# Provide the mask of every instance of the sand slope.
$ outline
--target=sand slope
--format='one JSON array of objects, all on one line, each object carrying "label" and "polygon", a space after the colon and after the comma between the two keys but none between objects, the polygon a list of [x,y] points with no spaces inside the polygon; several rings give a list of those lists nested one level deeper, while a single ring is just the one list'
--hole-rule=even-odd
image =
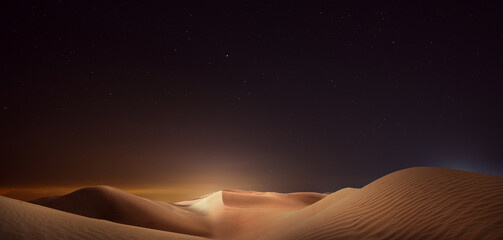
[{"label": "sand slope", "polygon": [[229,239],[240,237],[244,234],[248,237],[253,236],[257,233],[262,233],[258,229],[265,226],[265,221],[260,220],[279,212],[289,211],[303,208],[325,197],[325,194],[315,193],[292,193],[286,194],[269,192],[265,193],[261,192],[234,190],[224,190],[208,194],[197,199],[172,204],[145,199],[108,186],[95,186],[80,189],[67,195],[37,199],[31,202],[55,209],[88,217],[102,219],[125,224],[173,232],[206,237]]},{"label": "sand slope", "polygon": [[0,196],[0,239],[4,240],[19,239],[39,239],[56,240],[60,239],[71,240],[81,240],[85,239],[94,240],[98,239],[121,240],[137,239],[138,240],[155,240],[159,239],[180,240],[194,240],[203,238],[132,226],[114,223],[107,221],[84,217],[56,210],[33,204]]},{"label": "sand slope", "polygon": [[338,197],[341,193],[337,192],[310,206],[298,211],[286,213],[276,219],[273,231],[269,232],[263,239],[401,239],[503,239],[503,178],[494,176],[447,169],[426,167],[417,167],[394,172],[379,179],[358,190],[351,190],[349,194],[342,192],[343,197]]},{"label": "sand slope", "polygon": [[[224,190],[208,194],[199,198],[172,204],[147,200],[113,188],[102,186],[85,188],[64,196],[40,199],[36,203],[81,215],[134,225],[225,240],[257,240],[326,239],[503,239],[503,178],[494,176],[447,169],[427,167],[417,167],[391,173],[360,189],[345,188],[328,195],[310,192],[285,194],[281,193],[234,190]],[[186,239],[184,235],[152,230],[87,218],[15,200],[0,198],[0,214],[8,217],[0,219],[0,238],[29,239],[36,235],[51,239],[50,234],[55,234],[54,239],[70,236],[74,239],[106,238],[117,239],[123,238],[140,239],[151,237],[157,239]]]},{"label": "sand slope", "polygon": [[104,186],[95,186],[81,189],[63,196],[52,198],[45,198],[31,201],[44,206],[84,216],[112,221],[114,222],[149,228],[193,235],[207,237],[211,237],[211,231],[209,223],[206,219],[199,215],[167,203],[153,201],[133,195],[112,187]]},{"label": "sand slope", "polygon": [[269,229],[276,216],[281,213],[298,210],[306,207],[323,198],[327,195],[318,193],[308,192],[283,194],[283,193],[246,191],[236,190],[223,190],[215,193],[194,202],[182,202],[177,204],[186,205],[190,209],[205,215],[212,224],[213,237],[217,239],[230,239],[234,240],[241,239],[256,239],[262,235]]}]

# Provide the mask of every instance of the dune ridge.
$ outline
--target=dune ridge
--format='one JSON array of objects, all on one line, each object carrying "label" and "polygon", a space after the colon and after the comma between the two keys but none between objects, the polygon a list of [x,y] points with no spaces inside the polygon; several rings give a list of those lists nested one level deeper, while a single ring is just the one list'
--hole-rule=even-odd
[{"label": "dune ridge", "polygon": [[286,214],[276,221],[275,229],[282,229],[286,231],[272,231],[260,239],[399,239],[503,239],[503,178],[494,176],[448,169],[428,167],[417,167],[398,171],[387,175],[373,182],[358,190],[354,190],[347,196],[337,201],[333,199],[338,193],[331,194],[326,198],[302,210]]},{"label": "dune ridge", "polygon": [[35,200],[32,202],[48,207],[88,217],[107,220],[119,223],[167,231],[206,237],[211,237],[209,222],[199,215],[168,203],[154,201],[139,197],[108,186],[94,186],[80,189],[69,194],[50,199],[41,199]]},{"label": "dune ridge", "polygon": [[[83,218],[72,213],[136,226],[117,224],[126,228],[143,229],[138,227],[143,227],[165,230],[170,238],[165,239],[184,239],[188,236],[168,232],[173,232],[226,240],[256,240],[325,239],[503,239],[503,178],[494,176],[448,169],[428,167],[416,167],[393,172],[376,180],[362,188],[345,188],[329,194],[308,192],[292,193],[258,192],[231,189],[214,192],[195,199],[174,203],[157,202],[135,196],[111,187],[101,186],[85,188],[63,196],[39,199],[33,202],[49,207],[69,212],[64,216],[73,220],[74,217]],[[28,203],[17,201],[13,210],[7,213],[7,219],[0,219],[0,236],[17,236],[17,232],[28,231],[32,234],[36,234],[35,220],[29,220],[29,212],[34,211],[36,216],[42,216],[39,212],[51,210],[51,214],[42,218],[51,218],[63,212]],[[32,221],[18,230],[5,221]],[[108,234],[105,229],[91,233],[96,239],[105,239]],[[0,198],[3,212],[12,205],[7,198]],[[94,225],[104,223],[113,224],[107,221],[86,218]],[[70,228],[66,227],[66,232],[75,230],[78,224]],[[103,238],[98,236],[96,232],[104,232]],[[163,231],[152,230],[155,236]],[[89,228],[87,221],[84,228]]]},{"label": "dune ridge", "polygon": [[303,208],[325,197],[325,194],[308,192],[302,193],[287,193],[261,192],[237,190],[223,190],[208,194],[196,199],[175,203],[168,203],[150,200],[133,195],[109,186],[94,186],[80,189],[67,195],[41,198],[30,202],[63,211],[88,217],[106,220],[124,224],[197,236],[229,239],[229,237],[240,237],[240,232],[260,232],[256,230],[264,225],[265,221],[256,222],[256,219],[264,218],[279,212]]}]

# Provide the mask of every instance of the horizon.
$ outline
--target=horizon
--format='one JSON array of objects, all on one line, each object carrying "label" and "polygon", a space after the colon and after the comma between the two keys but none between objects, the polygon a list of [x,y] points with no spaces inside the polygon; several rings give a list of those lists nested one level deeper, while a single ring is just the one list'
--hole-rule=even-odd
[{"label": "horizon", "polygon": [[503,36],[499,3],[485,1],[469,3],[415,3],[295,2],[211,3],[205,2],[175,3],[109,2],[89,1],[82,2],[60,1],[46,3],[13,1],[5,4],[2,16],[6,33],[2,38],[2,65],[0,89],[0,160],[0,194],[24,199],[46,193],[58,193],[81,186],[104,185],[115,186],[158,199],[181,199],[221,188],[252,189],[259,191],[295,192],[301,191],[330,192],[346,187],[361,187],[388,173],[415,166],[443,167],[503,176],[503,125],[502,70]]},{"label": "horizon", "polygon": [[[184,201],[197,199],[203,196],[220,191],[235,190],[258,192],[290,193],[309,192],[314,192],[316,191],[297,191],[283,192],[271,190],[263,190],[243,188],[229,188],[213,185],[190,185],[177,188],[167,188],[160,186],[149,186],[132,188],[128,187],[114,186],[98,184],[98,185],[67,186],[63,187],[59,186],[54,187],[48,186],[29,187],[7,188],[0,188],[0,196],[3,196],[20,200],[27,201],[36,200],[40,198],[66,195],[85,188],[100,186],[112,187],[131,194],[151,200],[173,203]],[[336,192],[345,188],[351,188],[360,189],[367,185],[396,171],[386,174],[362,186],[347,186],[333,190],[334,191],[316,192],[318,193],[328,194]],[[487,175],[492,175],[483,173],[459,169],[444,168],[447,169]],[[416,166],[418,167],[405,168],[407,169],[418,168],[441,168],[443,167]]]}]

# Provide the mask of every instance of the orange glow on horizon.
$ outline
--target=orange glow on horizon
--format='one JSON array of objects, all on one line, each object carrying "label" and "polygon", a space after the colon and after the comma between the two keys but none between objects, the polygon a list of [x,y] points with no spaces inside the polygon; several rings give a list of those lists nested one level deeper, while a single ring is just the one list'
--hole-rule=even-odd
[{"label": "orange glow on horizon", "polygon": [[[60,185],[57,183],[45,185],[34,185],[0,186],[0,195],[20,200],[27,201],[43,197],[68,194],[79,189],[89,186],[100,185],[107,185],[141,197],[153,200],[168,202],[175,202],[193,199],[223,189],[236,189],[261,191],[273,187],[271,183],[277,182],[268,176],[254,174],[250,172],[240,171],[235,171],[240,167],[230,164],[225,164],[224,157],[220,157],[220,163],[215,163],[216,160],[210,164],[206,163],[197,165],[200,169],[183,169],[175,174],[166,174],[166,177],[159,177],[153,180],[151,185],[140,180],[141,183],[133,183],[122,180],[114,180],[79,182],[70,182]],[[192,175],[182,174],[186,172],[191,172]],[[248,165],[249,169],[253,169],[252,165]]]},{"label": "orange glow on horizon", "polygon": [[[118,187],[123,191],[142,197],[153,200],[169,202],[176,202],[196,198],[210,192],[221,190],[217,185],[205,184],[200,184],[198,185],[186,185],[162,187],[144,188],[126,188]],[[85,187],[85,186],[64,187],[50,186],[45,187],[24,187],[0,188],[0,195],[3,196],[20,200],[27,201],[43,197],[59,195],[64,195]]]}]

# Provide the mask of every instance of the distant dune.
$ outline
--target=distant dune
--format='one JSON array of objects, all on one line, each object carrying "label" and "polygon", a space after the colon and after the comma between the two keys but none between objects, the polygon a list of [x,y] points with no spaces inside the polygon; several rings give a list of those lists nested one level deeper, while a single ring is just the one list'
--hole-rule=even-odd
[{"label": "distant dune", "polygon": [[208,194],[197,199],[170,204],[141,198],[107,186],[100,186],[84,188],[66,195],[39,199],[32,202],[40,205],[0,197],[0,239],[200,239],[204,237],[215,239],[250,240],[254,239],[271,240],[312,239],[503,239],[503,178],[494,176],[440,168],[419,167],[398,171],[387,175],[369,184],[361,189],[345,188],[330,194],[308,192],[285,194],[281,193],[234,190],[224,190]]},{"label": "distant dune", "polygon": [[112,187],[104,186],[96,186],[81,189],[66,195],[50,199],[45,198],[32,201],[41,205],[60,210],[88,217],[102,219],[125,224],[174,232],[207,237],[211,236],[209,222],[201,216],[185,209],[177,207],[167,203],[153,201],[133,195]]},{"label": "distant dune", "polygon": [[[325,194],[315,193],[292,193],[288,194],[255,192],[251,191],[231,190],[225,190],[212,193],[197,199],[172,204],[163,202],[153,201],[130,194],[115,188],[104,186],[94,186],[80,189],[67,195],[37,199],[30,202],[56,209],[88,217],[107,220],[119,223],[167,231],[206,237],[222,237],[235,236],[235,229],[243,230],[251,227],[253,221],[272,214],[289,210],[301,209],[325,197]],[[245,226],[237,226],[245,223]]]}]

